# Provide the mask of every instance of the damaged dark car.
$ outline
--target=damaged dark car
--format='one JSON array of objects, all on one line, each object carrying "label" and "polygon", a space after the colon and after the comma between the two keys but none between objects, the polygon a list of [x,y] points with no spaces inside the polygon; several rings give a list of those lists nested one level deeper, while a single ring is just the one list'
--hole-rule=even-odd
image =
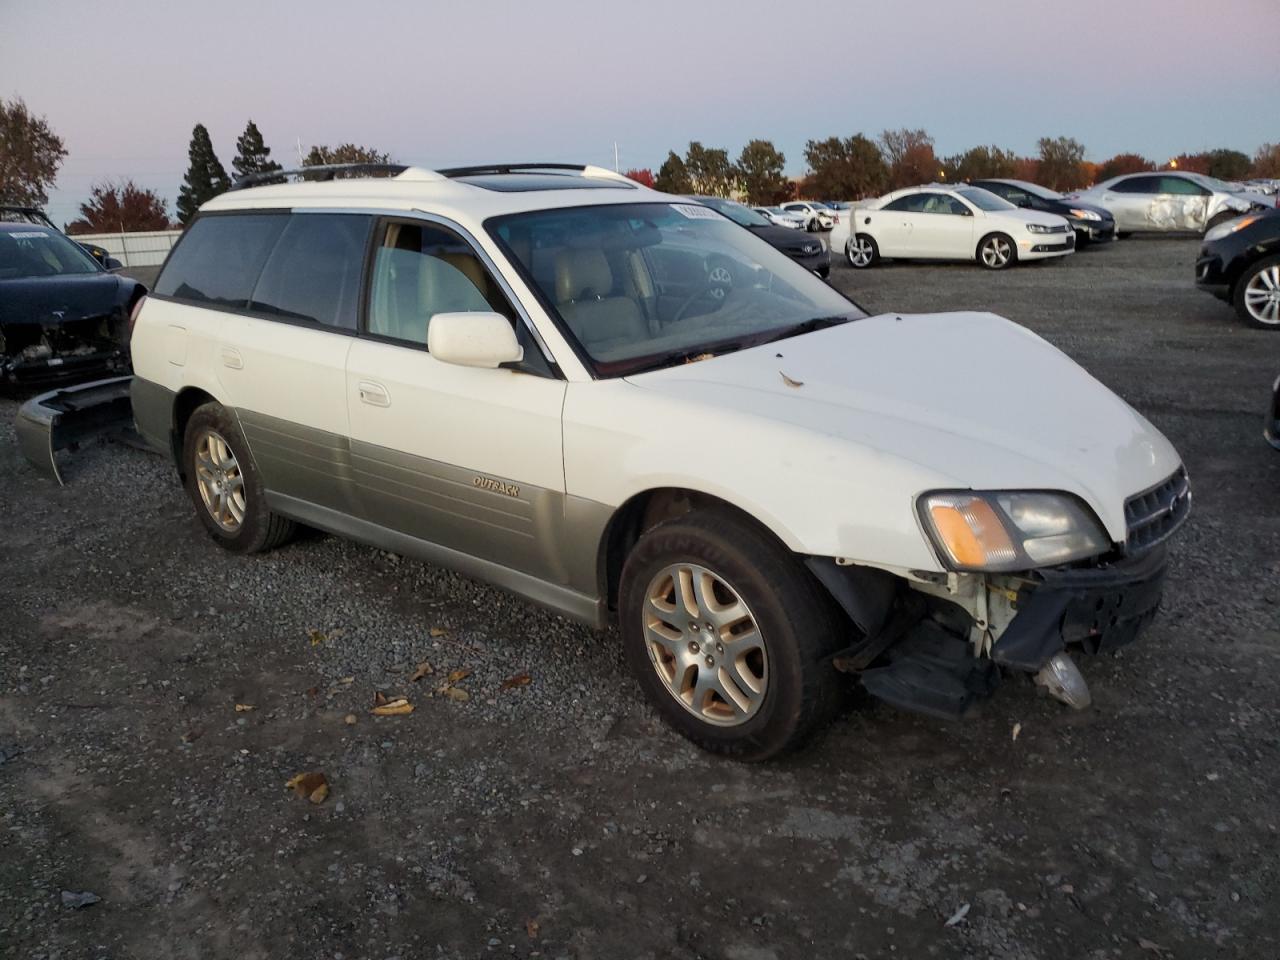
[{"label": "damaged dark car", "polygon": [[0,222],[0,387],[19,388],[80,380],[129,372],[128,329],[131,313],[147,290],[135,280],[108,272],[81,247],[55,229],[40,224]]}]

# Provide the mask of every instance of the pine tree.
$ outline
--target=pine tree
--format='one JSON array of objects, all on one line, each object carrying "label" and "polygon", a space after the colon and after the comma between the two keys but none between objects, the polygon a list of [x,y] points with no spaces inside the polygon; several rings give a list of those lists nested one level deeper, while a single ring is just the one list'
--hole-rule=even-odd
[{"label": "pine tree", "polygon": [[200,123],[194,127],[189,150],[189,167],[179,192],[177,207],[179,219],[184,224],[188,223],[203,203],[228,189],[230,185],[226,172],[215,154],[207,129]]},{"label": "pine tree", "polygon": [[[236,180],[252,175],[277,171],[282,169],[281,165],[270,159],[270,148],[265,146],[261,133],[253,121],[249,120],[243,133],[236,142],[237,154],[232,163],[233,175]],[[264,183],[283,182],[275,179],[261,181]]]}]

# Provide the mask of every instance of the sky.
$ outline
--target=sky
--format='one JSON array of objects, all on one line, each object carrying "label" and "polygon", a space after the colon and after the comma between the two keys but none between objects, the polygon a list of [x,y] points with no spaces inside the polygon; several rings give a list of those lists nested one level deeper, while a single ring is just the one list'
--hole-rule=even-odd
[{"label": "sky", "polygon": [[285,167],[296,165],[297,147],[350,141],[388,151],[395,160],[433,167],[502,160],[613,163],[615,141],[621,166],[658,168],[670,148],[682,152],[691,139],[737,153],[749,138],[771,139],[786,155],[788,173],[802,174],[804,141],[905,127],[927,129],[942,156],[985,143],[1034,154],[1039,136],[1075,136],[1095,161],[1130,149],[1157,160],[1222,145],[1246,151],[1280,140],[1280,0],[967,0],[703,0],[464,2],[365,0],[203,0],[0,0],[0,99],[21,98],[63,138],[69,152],[47,210],[58,224],[72,219],[95,181],[128,178],[163,195],[172,210],[186,165],[192,126],[205,123],[224,167],[230,168],[236,138],[251,117]]}]

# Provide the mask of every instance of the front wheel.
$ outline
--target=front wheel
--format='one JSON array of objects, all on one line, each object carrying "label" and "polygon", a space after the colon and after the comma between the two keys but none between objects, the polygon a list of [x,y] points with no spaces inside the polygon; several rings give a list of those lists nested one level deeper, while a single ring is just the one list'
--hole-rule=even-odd
[{"label": "front wheel", "polygon": [[808,220],[807,227],[808,232],[814,232],[812,233],[820,232],[821,226],[819,220],[815,215]]},{"label": "front wheel", "polygon": [[1280,330],[1280,256],[1273,256],[1260,260],[1248,269],[1236,283],[1234,301],[1237,314],[1247,323],[1255,327],[1271,330]]},{"label": "front wheel", "polygon": [[878,248],[874,239],[864,234],[859,234],[846,241],[846,256],[851,266],[858,269],[864,269],[875,265],[879,258]]},{"label": "front wheel", "polygon": [[800,746],[840,704],[840,677],[825,658],[841,644],[838,622],[829,597],[798,559],[764,531],[728,515],[701,510],[657,526],[642,537],[626,560],[621,576],[619,614],[626,661],[648,699],[671,727],[704,749],[747,761],[764,760]]},{"label": "front wheel", "polygon": [[267,507],[263,485],[239,426],[230,412],[217,403],[207,403],[196,409],[189,419],[184,433],[183,468],[185,485],[203,525],[218,544],[234,552],[254,553],[280,545],[291,536],[295,528],[292,522],[271,512]]},{"label": "front wheel", "polygon": [[1003,269],[1015,263],[1017,259],[1016,247],[1011,238],[1004,234],[996,233],[985,237],[979,245],[977,253],[978,262],[987,269],[996,270]]}]

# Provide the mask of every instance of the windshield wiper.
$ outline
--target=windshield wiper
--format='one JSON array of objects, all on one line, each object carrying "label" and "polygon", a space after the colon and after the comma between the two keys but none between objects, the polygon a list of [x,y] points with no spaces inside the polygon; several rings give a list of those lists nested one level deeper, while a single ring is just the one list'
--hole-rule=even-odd
[{"label": "windshield wiper", "polygon": [[762,344],[774,342],[784,339],[805,334],[853,320],[854,318],[844,314],[813,318],[784,328],[757,342]]},{"label": "windshield wiper", "polygon": [[[622,370],[613,371],[611,375],[624,376],[715,357],[734,352],[752,346],[758,345],[761,341],[755,338],[748,338],[738,341],[731,341],[696,347],[691,349],[687,348],[663,354],[637,358],[633,361],[622,361],[617,364]],[[600,364],[601,369],[607,365]]]}]

